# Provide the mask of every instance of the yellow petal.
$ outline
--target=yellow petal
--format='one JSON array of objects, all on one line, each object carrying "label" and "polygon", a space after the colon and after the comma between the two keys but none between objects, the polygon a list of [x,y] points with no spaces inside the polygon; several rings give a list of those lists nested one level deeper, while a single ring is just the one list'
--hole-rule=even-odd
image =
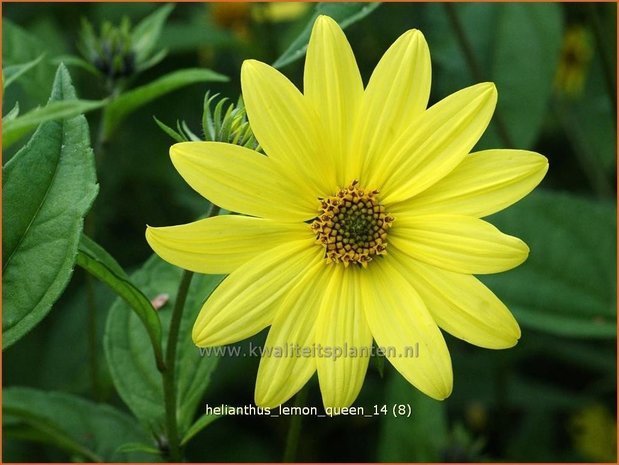
[{"label": "yellow petal", "polygon": [[176,169],[191,187],[213,203],[228,210],[254,216],[286,221],[302,221],[314,218],[320,205],[313,194],[303,190],[290,179],[285,177],[269,158],[249,149],[230,144],[215,142],[186,142],[173,145],[170,150],[171,159]]},{"label": "yellow petal", "polygon": [[319,117],[321,126],[321,136],[324,140],[326,152],[331,158],[337,172],[337,182],[341,187],[359,177],[360,161],[358,152],[352,152],[350,146],[359,106],[363,97],[363,85],[353,52],[344,34],[338,24],[332,19],[324,15],[318,17],[314,24],[308,47],[304,75],[304,93],[308,103]]},{"label": "yellow petal", "polygon": [[250,337],[272,323],[276,311],[286,294],[312,265],[323,259],[323,250],[315,245],[313,240],[301,240],[282,245],[259,255],[236,270],[226,278],[205,302],[195,322],[192,334],[193,342],[200,347],[224,345]]},{"label": "yellow petal", "polygon": [[288,175],[305,190],[310,189],[315,197],[330,195],[335,183],[335,170],[331,165],[319,132],[317,116],[302,94],[283,74],[266,64],[253,60],[247,60],[242,64],[241,75],[242,92],[250,125],[258,141],[268,156],[285,170]]},{"label": "yellow petal", "polygon": [[415,290],[390,263],[393,257],[387,256],[372,261],[361,277],[362,301],[369,326],[378,346],[382,349],[390,362],[410,383],[430,397],[441,400],[449,396],[452,390],[453,378],[450,356],[442,334]]},{"label": "yellow petal", "polygon": [[255,400],[257,405],[272,408],[285,402],[297,392],[311,377],[316,370],[316,364],[313,350],[316,323],[320,306],[332,267],[326,267],[324,261],[320,261],[309,269],[301,279],[288,293],[278,310],[269,332],[259,366],[255,391]]},{"label": "yellow petal", "polygon": [[514,346],[520,337],[521,333],[517,322],[503,303],[485,286],[475,276],[445,271],[399,254],[393,254],[401,273],[415,288],[426,305],[432,316],[439,326],[454,336],[478,346],[493,349],[502,349]]},{"label": "yellow petal", "polygon": [[502,272],[515,267],[526,261],[529,251],[527,245],[518,238],[501,233],[496,227],[480,219],[465,216],[451,215],[406,216],[399,215],[389,233],[389,246],[397,248],[411,257],[446,270],[468,274],[481,274]]},{"label": "yellow petal", "polygon": [[153,250],[162,258],[172,264],[191,271],[210,274],[226,274],[230,273],[247,261],[268,250],[284,243],[313,236],[310,230],[305,223],[282,223],[266,219],[232,215],[226,215],[201,220],[187,224],[168,227],[147,227],[146,239]]},{"label": "yellow petal", "polygon": [[495,108],[497,97],[496,87],[491,83],[482,83],[459,91],[442,100],[430,108],[414,123],[399,134],[395,134],[395,141],[391,149],[380,157],[380,165],[375,166],[372,172],[368,174],[370,181],[369,185],[380,187],[384,203],[393,203],[405,200],[425,190],[452,171],[464,158],[476,143],[488,125]]},{"label": "yellow petal", "polygon": [[397,39],[385,53],[376,67],[366,89],[358,127],[355,138],[357,142],[356,151],[364,157],[364,169],[363,182],[380,164],[381,158],[391,149],[395,139],[422,115],[427,106],[431,82],[431,69],[430,54],[423,34],[417,30],[409,30]]},{"label": "yellow petal", "polygon": [[439,213],[449,213],[483,217],[501,210],[518,201],[532,191],[543,179],[548,169],[548,160],[540,154],[522,150],[507,150],[497,149],[473,153],[466,157],[452,172],[425,191],[410,199],[390,207],[389,213],[412,212],[416,214]]},{"label": "yellow petal", "polygon": [[372,338],[362,307],[359,275],[365,271],[354,266],[347,268],[336,265],[323,300],[316,329],[316,344],[323,348],[323,356],[316,359],[320,387],[324,406],[328,408],[342,408],[350,406],[356,398],[363,384],[371,352]]}]

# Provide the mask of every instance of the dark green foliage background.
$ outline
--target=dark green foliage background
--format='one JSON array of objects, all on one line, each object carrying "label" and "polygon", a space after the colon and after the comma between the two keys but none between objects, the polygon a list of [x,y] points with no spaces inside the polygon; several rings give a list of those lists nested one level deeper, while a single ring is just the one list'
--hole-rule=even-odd
[{"label": "dark green foliage background", "polygon": [[[499,93],[498,113],[478,147],[532,148],[550,158],[550,171],[537,192],[509,210],[493,216],[490,220],[504,231],[523,238],[533,249],[527,263],[514,271],[482,278],[512,309],[523,328],[523,338],[513,350],[497,351],[482,350],[448,336],[455,381],[453,396],[441,404],[421,395],[386,364],[372,363],[356,406],[408,403],[414,410],[411,418],[341,416],[331,419],[304,417],[297,461],[600,461],[575,446],[572,419],[583,409],[600,403],[616,419],[616,96],[608,90],[616,88],[616,4],[429,4],[385,4],[346,30],[366,82],[385,49],[405,30],[416,27],[426,34],[433,60],[432,103],[461,88],[482,80],[496,81]],[[204,214],[209,204],[189,188],[171,166],[167,151],[173,141],[156,126],[153,115],[171,127],[181,118],[198,135],[205,90],[237,100],[241,62],[248,57],[273,63],[305,28],[313,10],[290,22],[257,22],[247,13],[240,13],[232,25],[217,22],[210,4],[177,4],[158,42],[170,52],[161,63],[140,75],[133,85],[142,85],[180,68],[208,68],[231,78],[229,82],[194,83],[148,104],[125,118],[97,156],[98,196],[90,215],[95,239],[129,272],[139,269],[152,253],[144,240],[145,225],[170,225],[188,222]],[[92,290],[96,307],[96,339],[90,341],[85,272],[77,268],[68,287],[41,324],[3,353],[3,383],[6,394],[14,386],[60,391],[111,405],[131,416],[113,385],[104,354],[104,333],[114,294],[97,282]],[[4,3],[3,16],[39,40],[46,59],[5,91],[2,114],[6,115],[18,100],[22,113],[48,101],[55,70],[53,58],[75,52],[82,16],[95,24],[128,16],[135,23],[158,6],[147,3],[22,4]],[[198,434],[186,449],[187,461],[281,461],[290,418],[230,417],[219,419]],[[246,405],[252,403],[258,358],[220,358],[199,405]],[[573,25],[582,25],[590,31],[593,54],[587,66],[583,92],[570,98],[552,87],[564,32]],[[67,461],[75,458],[53,446],[30,442],[10,434],[11,416],[5,422],[3,461]],[[80,99],[98,100],[106,97],[104,86],[84,71],[70,66],[73,83]],[[302,60],[285,65],[281,70],[301,87]],[[62,415],[67,401],[59,393],[48,406],[51,418]],[[93,142],[97,140],[101,111],[87,112]],[[310,383],[308,405],[322,406],[315,377]],[[19,52],[21,44],[3,41],[3,58]],[[25,142],[25,138],[2,152],[4,165]],[[191,367],[189,351],[184,356],[184,373],[207,373]],[[107,407],[97,406],[95,415],[106,421]],[[195,313],[201,298],[194,296],[187,311]],[[148,434],[132,430],[129,436],[149,440]],[[160,277],[163,286],[174,286],[175,278]],[[452,20],[454,12],[460,22],[459,33]],[[261,345],[264,332],[250,341]],[[476,56],[472,67],[466,51]],[[126,317],[116,305],[112,311]]]}]

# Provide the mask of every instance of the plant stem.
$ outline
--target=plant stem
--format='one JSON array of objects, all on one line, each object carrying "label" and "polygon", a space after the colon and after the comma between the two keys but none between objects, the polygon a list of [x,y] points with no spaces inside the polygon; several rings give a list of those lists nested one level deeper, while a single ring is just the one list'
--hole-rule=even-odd
[{"label": "plant stem", "polygon": [[166,350],[166,368],[162,375],[163,379],[164,398],[166,417],[166,424],[169,453],[169,459],[174,462],[181,462],[180,440],[178,432],[177,413],[176,377],[175,375],[177,346],[181,320],[184,307],[190,284],[193,276],[193,272],[184,270],[181,278],[171,319]]},{"label": "plant stem", "polygon": [[[99,376],[99,368],[97,340],[97,312],[93,276],[89,273],[85,271],[87,307],[88,309],[87,322],[88,328],[87,332],[88,340],[88,347],[90,362],[91,380],[94,400],[101,400],[102,395]],[[105,144],[103,130],[103,123],[104,109],[102,113],[93,150],[94,154],[96,171],[98,172],[100,164],[104,154]],[[84,233],[95,240],[96,226],[96,219],[94,207],[86,217],[84,223]],[[117,98],[119,90],[115,89],[110,91],[109,99]]]},{"label": "plant stem", "polygon": [[[282,461],[286,463],[290,463],[295,461],[295,457],[297,452],[301,429],[302,415],[293,415],[291,418],[284,451],[283,459]],[[308,392],[308,387],[306,386],[296,395],[294,405],[296,407],[302,407],[306,404]]]},{"label": "plant stem", "polygon": [[[86,283],[86,295],[88,312],[87,317],[87,326],[88,348],[90,361],[91,381],[94,400],[101,400],[100,396],[101,394],[99,385],[98,366],[97,339],[97,326],[96,317],[97,311],[94,290],[93,276],[84,271]],[[93,147],[96,171],[98,172],[101,158],[102,158],[104,149],[103,132],[103,113],[102,113],[97,133],[97,137]],[[88,214],[84,221],[84,233],[94,240],[96,231],[95,215],[94,207]]]},{"label": "plant stem", "polygon": [[[107,106],[102,110],[98,127],[96,140],[94,150],[96,157],[96,162],[100,163],[103,158],[105,154],[105,148],[107,144],[107,137],[104,131],[104,122],[107,109]],[[122,88],[118,87],[108,88],[108,97],[109,103],[113,102],[122,92]]]},{"label": "plant stem", "polygon": [[[487,81],[480,65],[476,58],[474,50],[468,38],[457,13],[456,8],[453,3],[448,2],[444,4],[446,12],[466,61],[469,68],[474,79],[479,82],[483,82]],[[497,132],[503,144],[509,147],[515,147],[504,120],[498,109],[496,109],[494,114],[494,119],[496,126]]]},{"label": "plant stem", "polygon": [[603,71],[604,80],[606,85],[606,89],[610,98],[611,104],[614,110],[612,115],[616,118],[617,105],[616,101],[617,99],[616,90],[617,86],[616,79],[615,66],[612,62],[611,54],[608,53],[608,45],[604,39],[604,34],[602,22],[600,16],[598,4],[591,4],[588,9],[590,22],[592,27],[596,43],[600,55]]},{"label": "plant stem", "polygon": [[[182,458],[179,433],[178,433],[177,410],[176,369],[176,358],[178,341],[183,312],[192,278],[194,273],[184,269],[180,282],[171,318],[166,348],[165,359],[165,368],[162,372],[162,376],[164,395],[164,404],[166,416],[166,428],[168,444],[168,459],[173,462],[180,462]],[[215,216],[219,214],[220,208],[212,203],[207,213],[207,217]]]}]

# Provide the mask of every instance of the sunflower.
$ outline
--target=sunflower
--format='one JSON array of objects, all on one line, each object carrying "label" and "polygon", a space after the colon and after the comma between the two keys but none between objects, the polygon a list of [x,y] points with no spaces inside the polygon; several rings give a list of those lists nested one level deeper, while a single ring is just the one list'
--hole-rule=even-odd
[{"label": "sunflower", "polygon": [[489,124],[498,95],[492,82],[464,88],[427,109],[431,80],[431,63],[427,43],[419,30],[408,30],[385,52],[365,88],[350,46],[340,27],[330,17],[319,16],[314,24],[305,62],[303,94],[276,69],[255,60],[244,61],[241,72],[242,92],[250,125],[266,156],[249,149],[221,142],[187,142],[174,145],[170,151],[174,166],[191,187],[215,204],[238,214],[224,215],[177,226],[147,229],[146,237],[153,250],[166,261],[194,272],[229,274],[202,307],[193,328],[193,342],[200,347],[221,346],[245,339],[270,326],[257,374],[255,401],[258,406],[274,407],[290,399],[317,371],[324,407],[339,408],[352,405],[362,387],[374,340],[394,367],[414,386],[434,399],[444,399],[451,394],[453,379],[450,356],[440,329],[480,347],[499,349],[516,345],[521,329],[506,306],[473,275],[499,272],[518,266],[527,258],[529,249],[520,239],[504,234],[482,219],[522,198],[540,182],[549,167],[545,157],[523,150],[491,150],[469,153]]}]

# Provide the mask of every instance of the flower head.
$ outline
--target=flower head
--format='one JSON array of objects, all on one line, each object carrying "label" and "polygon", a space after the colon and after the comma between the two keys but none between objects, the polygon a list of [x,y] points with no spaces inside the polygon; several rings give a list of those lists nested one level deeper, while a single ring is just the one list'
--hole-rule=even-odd
[{"label": "flower head", "polygon": [[197,346],[224,345],[244,339],[270,326],[257,377],[255,399],[262,407],[283,404],[317,372],[324,405],[339,408],[353,403],[362,386],[374,340],[394,366],[412,384],[431,397],[444,400],[452,391],[452,371],[449,353],[440,328],[477,346],[497,349],[514,346],[520,337],[519,325],[499,299],[472,275],[504,271],[523,263],[529,250],[521,240],[502,233],[480,218],[507,207],[529,193],[545,175],[548,165],[544,156],[522,150],[491,150],[469,153],[487,127],[495,107],[498,92],[492,83],[482,83],[462,90],[427,108],[431,78],[430,54],[425,39],[417,29],[406,32],[385,52],[365,88],[350,46],[338,24],[323,15],[315,21],[307,53],[303,93],[274,68],[254,60],[244,62],[241,73],[242,92],[253,133],[267,156],[235,145],[212,142],[186,142],[171,147],[171,161],[190,186],[215,204],[241,215],[225,215],[179,226],[147,229],[147,240],[156,253],[173,264],[201,273],[231,273],[204,304],[194,325],[193,340]]},{"label": "flower head", "polygon": [[174,8],[174,4],[167,4],[161,6],[139,22],[133,28],[128,17],[123,17],[119,24],[115,25],[108,21],[104,21],[101,25],[98,34],[93,26],[87,19],[83,18],[80,39],[77,45],[80,52],[91,66],[86,65],[88,69],[105,80],[108,87],[112,89],[125,81],[160,62],[166,55],[166,50],[157,50],[156,44],[165,21]]},{"label": "flower head", "polygon": [[128,77],[136,72],[136,54],[132,47],[130,19],[124,17],[117,28],[107,21],[102,24],[99,37],[95,32],[91,23],[82,17],[82,29],[79,47],[83,56],[92,63],[97,70],[104,76],[112,80]]}]

